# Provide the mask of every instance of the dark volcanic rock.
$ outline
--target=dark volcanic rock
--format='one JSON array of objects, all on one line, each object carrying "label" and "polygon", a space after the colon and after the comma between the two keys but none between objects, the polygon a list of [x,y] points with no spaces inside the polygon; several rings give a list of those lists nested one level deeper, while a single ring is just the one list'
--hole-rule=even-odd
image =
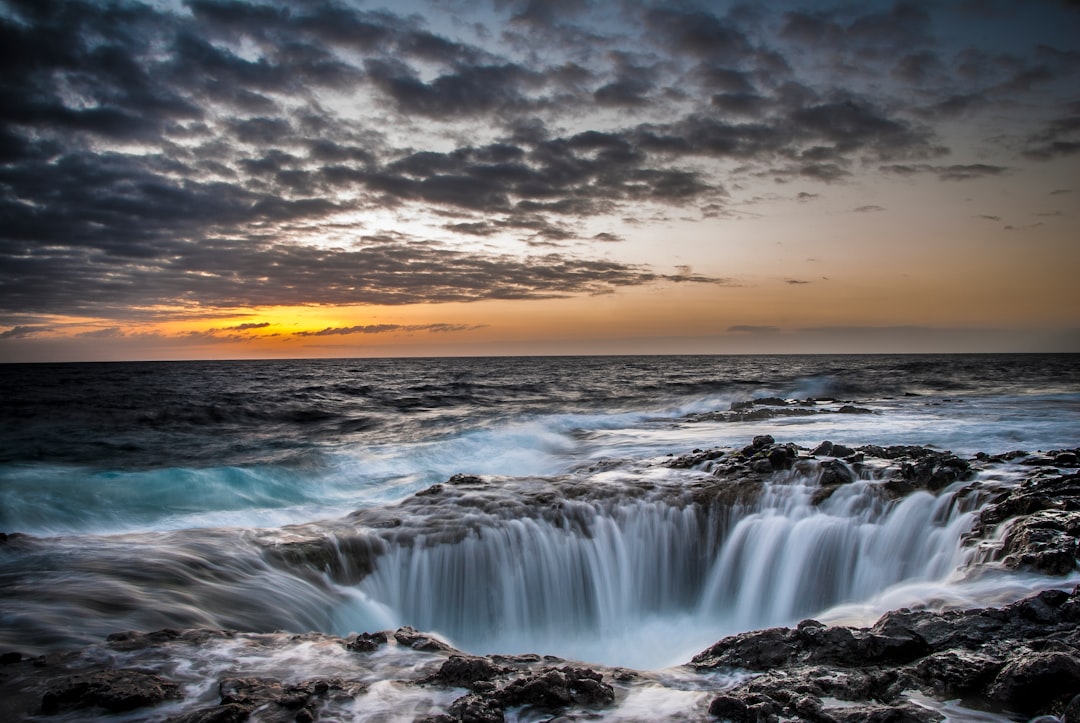
[{"label": "dark volcanic rock", "polygon": [[358,634],[346,644],[347,648],[355,652],[373,652],[383,645],[387,644],[388,640],[386,633],[382,632],[370,633],[364,632]]},{"label": "dark volcanic rock", "polygon": [[433,637],[420,632],[409,626],[404,626],[395,631],[394,638],[399,644],[416,650],[433,652],[440,651],[449,651],[453,648]]},{"label": "dark volcanic rock", "polygon": [[456,687],[471,687],[478,682],[486,682],[507,670],[497,666],[486,658],[460,655],[452,655],[431,679],[445,685]]},{"label": "dark volcanic rock", "polygon": [[595,705],[605,705],[614,702],[614,692],[611,686],[603,682],[601,674],[590,669],[565,666],[561,668],[548,668],[537,674],[524,676],[511,681],[497,694],[500,701],[507,707],[526,705],[548,709],[560,709],[574,704]]},{"label": "dark volcanic rock", "polygon": [[993,555],[994,559],[1001,560],[1005,566],[1014,569],[1031,569],[1050,575],[1066,575],[1075,569],[1080,553],[1080,474],[1050,477],[1037,475],[1001,495],[981,511],[977,522],[969,536],[969,541],[991,536],[997,526],[1013,518]]},{"label": "dark volcanic rock", "polygon": [[1071,697],[1080,687],[1080,650],[1070,654],[1062,652],[1028,653],[1011,662],[999,673],[989,690],[990,697],[1003,703],[1011,709],[1027,713],[1036,713],[1041,711],[1048,700],[1059,698],[1066,693]]},{"label": "dark volcanic rock", "polygon": [[56,682],[42,695],[41,712],[49,716],[65,710],[79,710],[98,707],[113,713],[123,712],[159,704],[167,700],[181,698],[179,685],[158,675],[136,670],[118,669],[72,675]]},{"label": "dark volcanic rock", "polygon": [[[1062,715],[1080,688],[1080,590],[1070,593],[1053,589],[1006,607],[942,612],[898,610],[886,614],[871,628],[829,627],[812,620],[801,622],[796,629],[778,628],[747,633],[723,639],[694,658],[691,664],[701,669],[743,669],[763,672],[729,689],[715,699],[709,711],[729,720],[761,721],[776,717],[821,721],[885,720],[938,721],[942,716],[904,701],[904,691],[915,688],[935,697],[963,697],[1030,715],[1043,714]],[[837,705],[832,699],[859,703]]]}]

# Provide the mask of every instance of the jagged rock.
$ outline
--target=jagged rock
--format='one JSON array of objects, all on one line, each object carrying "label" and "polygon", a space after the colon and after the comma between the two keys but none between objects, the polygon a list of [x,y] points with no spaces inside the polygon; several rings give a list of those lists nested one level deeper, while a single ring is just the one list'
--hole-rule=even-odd
[{"label": "jagged rock", "polygon": [[498,692],[498,699],[507,707],[527,705],[548,709],[557,709],[576,704],[583,705],[605,705],[614,702],[614,692],[611,686],[603,682],[601,674],[590,669],[565,666],[561,668],[548,668],[537,674],[523,676],[512,681]]},{"label": "jagged rock", "polygon": [[463,723],[501,723],[505,720],[504,709],[500,701],[478,695],[470,694],[457,699],[450,705],[449,712],[452,720],[459,721]]},{"label": "jagged rock", "polygon": [[381,632],[372,633],[364,632],[358,634],[346,644],[347,648],[355,652],[373,652],[381,646],[386,644],[388,641],[387,633]]},{"label": "jagged rock", "polygon": [[399,644],[416,650],[432,652],[453,650],[450,646],[435,638],[420,632],[409,626],[404,626],[395,631],[394,638]]},{"label": "jagged rock", "polygon": [[486,658],[470,656],[453,655],[440,667],[439,671],[430,679],[448,686],[459,687],[473,687],[476,683],[489,681],[506,670],[496,666]]},{"label": "jagged rock", "polygon": [[[942,612],[898,610],[886,614],[871,628],[828,627],[814,620],[803,621],[796,629],[779,628],[727,637],[692,659],[697,668],[755,670],[763,673],[734,686],[715,699],[711,711],[730,720],[766,720],[770,717],[819,721],[889,720],[916,721],[941,720],[939,714],[905,702],[904,692],[915,687],[932,696],[976,699],[1029,714],[1063,714],[1080,686],[1080,596],[1079,587],[1070,593],[1052,589],[1005,607]],[[844,706],[829,705],[831,698],[858,703]],[[754,708],[767,700],[781,708]]]},{"label": "jagged rock", "polygon": [[940,490],[956,481],[969,479],[972,475],[970,463],[949,453],[935,453],[923,457],[914,463],[903,463],[901,467],[901,475],[907,480],[919,487],[934,491]]},{"label": "jagged rock", "polygon": [[130,711],[138,708],[160,704],[164,701],[181,697],[179,685],[161,676],[137,670],[119,669],[75,674],[57,681],[42,695],[41,712],[47,715],[52,715],[65,710],[79,710],[98,707],[113,713]]},{"label": "jagged rock", "polygon": [[1011,709],[1027,713],[1036,713],[1057,702],[1070,698],[1080,689],[1080,659],[1077,655],[1060,652],[1032,652],[1028,651],[1005,666],[997,676],[989,690],[990,697],[1001,702]]},{"label": "jagged rock", "polygon": [[1066,575],[1075,569],[1077,560],[1080,555],[1080,513],[1055,510],[1042,510],[1017,521],[1010,527],[1002,542],[1001,552],[1004,556],[1003,561],[1007,567],[1032,569],[1050,575]]}]

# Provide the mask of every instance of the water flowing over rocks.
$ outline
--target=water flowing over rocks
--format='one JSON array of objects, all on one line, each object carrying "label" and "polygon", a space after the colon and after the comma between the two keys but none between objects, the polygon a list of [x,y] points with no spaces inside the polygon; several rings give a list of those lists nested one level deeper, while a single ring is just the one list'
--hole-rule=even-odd
[{"label": "water flowing over rocks", "polygon": [[[394,706],[427,723],[540,718],[582,719],[642,715],[619,712],[660,693],[681,706],[677,717],[688,720],[933,721],[947,719],[950,701],[1008,718],[1043,716],[1080,723],[1080,588],[1073,589],[1080,555],[1080,479],[1077,449],[959,457],[947,451],[915,446],[848,446],[836,440],[805,448],[760,434],[747,444],[642,460],[601,460],[579,473],[554,477],[506,478],[461,473],[393,505],[361,509],[343,519],[244,533],[252,559],[239,557],[247,581],[275,572],[310,598],[310,606],[375,600],[401,620],[347,635],[221,630],[197,626],[114,633],[98,645],[42,656],[0,649],[0,719],[13,721],[57,715],[90,720],[134,710],[144,719],[180,722],[348,719],[368,705]],[[703,638],[717,641],[685,664],[659,672],[568,661],[524,646],[493,654],[498,631],[534,625],[536,638],[570,640],[588,630],[615,630],[633,637],[648,617],[682,613],[704,627],[730,612],[729,630]],[[1062,585],[1008,604],[970,609],[928,598],[895,610],[864,627],[799,619],[918,577],[924,567],[965,576],[1039,575],[1045,589],[1056,575]],[[236,580],[190,553],[181,583],[235,587]],[[0,544],[19,555],[48,544],[33,536],[5,535]],[[199,549],[189,538],[176,536],[176,553]]]}]

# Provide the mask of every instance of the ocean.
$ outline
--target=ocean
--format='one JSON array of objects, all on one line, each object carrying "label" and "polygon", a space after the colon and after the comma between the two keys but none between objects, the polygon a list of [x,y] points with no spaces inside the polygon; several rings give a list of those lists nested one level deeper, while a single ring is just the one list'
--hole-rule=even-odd
[{"label": "ocean", "polygon": [[[811,452],[826,440],[851,447],[917,445],[966,457],[1075,448],[1080,442],[1080,358],[1074,355],[890,355],[886,356],[685,356],[385,359],[0,365],[0,533],[0,649],[39,654],[95,644],[116,631],[206,627],[255,633],[316,631],[340,636],[412,625],[472,654],[530,653],[656,672],[673,668],[726,634],[817,619],[865,625],[893,608],[998,605],[1042,589],[1078,582],[991,567],[972,575],[974,550],[963,541],[979,508],[955,500],[953,487],[888,499],[874,493],[874,469],[822,502]],[[704,450],[739,450],[763,435],[798,446],[805,466],[759,473],[763,486],[730,502],[702,504],[703,494],[719,500]],[[1012,462],[977,471],[975,483],[1012,484],[1024,469]],[[326,665],[314,652],[310,661],[289,661],[293,670]]]}]

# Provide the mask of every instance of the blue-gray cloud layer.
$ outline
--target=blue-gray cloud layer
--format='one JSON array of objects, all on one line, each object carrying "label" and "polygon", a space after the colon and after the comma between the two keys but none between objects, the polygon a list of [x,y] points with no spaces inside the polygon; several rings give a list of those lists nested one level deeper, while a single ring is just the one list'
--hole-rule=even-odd
[{"label": "blue-gray cloud layer", "polygon": [[[0,314],[13,321],[36,312],[123,316],[159,304],[206,308],[283,303],[405,303],[534,298],[586,293],[689,277],[667,276],[645,266],[572,254],[563,243],[575,239],[618,240],[617,228],[583,234],[584,219],[624,218],[644,206],[713,213],[730,200],[731,187],[750,177],[832,184],[869,172],[957,181],[1008,173],[1012,164],[1060,158],[1080,151],[1080,102],[1073,91],[1080,66],[1080,15],[1071,4],[1046,1],[1019,8],[1004,2],[867,4],[822,11],[819,2],[773,11],[714,3],[496,1],[490,6],[432,0],[426,16],[331,0],[299,2],[189,0],[180,7],[134,2],[0,0]],[[1025,125],[1002,129],[999,156],[983,163],[955,163],[938,124],[977,117],[1005,104],[1024,107]],[[347,214],[379,208],[438,214],[449,237],[468,240],[467,247],[365,227]],[[301,243],[306,232],[328,222],[352,224],[350,243],[322,249]],[[508,235],[532,245],[556,245],[556,252],[511,254],[478,250],[485,238]],[[982,39],[986,27],[1006,27],[1014,13],[1024,29],[1003,48]]]}]

